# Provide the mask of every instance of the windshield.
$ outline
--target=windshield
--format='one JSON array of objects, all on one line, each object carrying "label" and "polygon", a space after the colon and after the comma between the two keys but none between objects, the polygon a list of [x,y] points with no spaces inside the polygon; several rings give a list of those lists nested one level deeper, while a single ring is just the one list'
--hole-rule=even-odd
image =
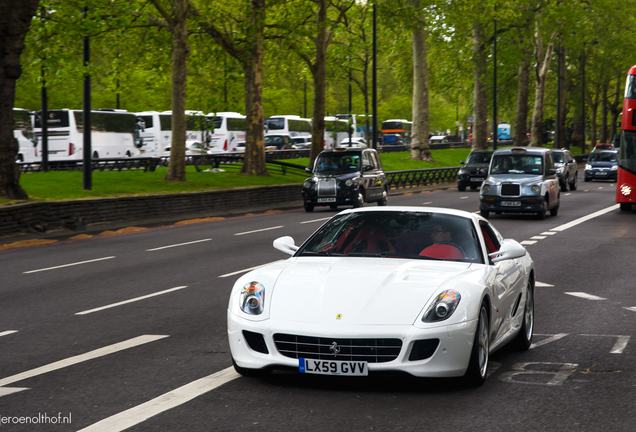
[{"label": "windshield", "polygon": [[563,152],[554,151],[553,149],[552,153],[553,153],[555,163],[565,163],[565,159],[564,154]]},{"label": "windshield", "polygon": [[613,162],[617,161],[616,153],[612,152],[592,152],[589,156],[588,161],[591,162]]},{"label": "windshield", "polygon": [[636,75],[628,75],[627,78],[624,98],[627,99],[636,99]]},{"label": "windshield", "polygon": [[265,136],[265,146],[275,146],[279,148],[285,147],[286,143],[285,137],[283,136]]},{"label": "windshield", "polygon": [[283,118],[266,118],[264,121],[265,126],[269,129],[272,130],[283,130],[285,127],[285,119]]},{"label": "windshield", "polygon": [[346,153],[320,153],[315,164],[315,173],[327,173],[331,174],[336,173],[343,173],[360,171],[360,164],[361,154],[359,153],[346,152]]},{"label": "windshield", "polygon": [[470,219],[459,216],[436,213],[409,211],[371,211],[337,215],[319,229],[299,251],[297,256],[335,256],[384,257],[408,259],[443,260],[483,263],[479,241]]},{"label": "windshield", "polygon": [[497,155],[493,157],[491,174],[525,174],[542,175],[543,171],[542,156],[522,154],[505,154],[503,155]]},{"label": "windshield", "polygon": [[468,164],[485,164],[489,163],[492,156],[492,153],[471,153],[468,157],[467,161],[465,162]]}]

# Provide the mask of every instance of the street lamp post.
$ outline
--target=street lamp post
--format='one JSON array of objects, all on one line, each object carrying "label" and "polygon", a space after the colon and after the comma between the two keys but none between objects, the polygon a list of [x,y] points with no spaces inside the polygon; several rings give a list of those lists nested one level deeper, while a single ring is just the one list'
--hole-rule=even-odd
[{"label": "street lamp post", "polygon": [[[494,35],[493,58],[493,139],[492,137],[493,145],[493,151],[497,150],[498,130],[497,103],[497,21],[495,18],[494,23]],[[495,13],[496,11],[496,5],[495,7]]]},{"label": "street lamp post", "polygon": [[377,21],[376,6],[374,3],[373,8],[373,46],[372,55],[373,59],[372,80],[372,148],[377,149],[378,130],[377,107],[377,37],[376,33],[377,27]]}]

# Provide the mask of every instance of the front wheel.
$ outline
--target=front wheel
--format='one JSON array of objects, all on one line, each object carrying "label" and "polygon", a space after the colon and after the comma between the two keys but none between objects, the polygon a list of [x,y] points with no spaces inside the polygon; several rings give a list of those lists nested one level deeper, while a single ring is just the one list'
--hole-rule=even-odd
[{"label": "front wheel", "polygon": [[480,210],[480,214],[483,218],[488,219],[490,212],[486,210]]},{"label": "front wheel", "polygon": [[382,194],[382,196],[381,200],[378,201],[378,206],[386,206],[388,201],[388,196],[386,190],[384,190]]},{"label": "front wheel", "polygon": [[561,183],[560,187],[562,192],[567,192],[568,190],[569,192],[570,186],[569,178],[566,177]]},{"label": "front wheel", "polygon": [[304,207],[306,212],[313,212],[314,209],[314,205],[310,204],[305,204],[305,206]]},{"label": "front wheel", "polygon": [[486,303],[484,302],[481,306],[471,354],[467,370],[464,376],[464,379],[468,385],[477,387],[483,385],[486,379],[489,360],[489,323]]},{"label": "front wheel", "polygon": [[462,184],[459,184],[458,182],[458,191],[463,192],[466,190],[466,186]]},{"label": "front wheel", "polygon": [[537,212],[536,216],[538,220],[544,220],[546,215],[547,209],[547,203],[544,201],[542,204],[541,210]]},{"label": "front wheel", "polygon": [[570,184],[570,188],[573,192],[574,191],[577,189],[578,185],[578,177],[577,173],[575,173],[572,184],[571,182]]},{"label": "front wheel", "polygon": [[558,214],[559,208],[559,204],[556,204],[558,205],[551,209],[550,208],[550,212],[551,216],[557,216]]},{"label": "front wheel", "polygon": [[364,202],[364,192],[361,190],[357,192],[353,205],[353,208],[358,208],[363,206]]}]

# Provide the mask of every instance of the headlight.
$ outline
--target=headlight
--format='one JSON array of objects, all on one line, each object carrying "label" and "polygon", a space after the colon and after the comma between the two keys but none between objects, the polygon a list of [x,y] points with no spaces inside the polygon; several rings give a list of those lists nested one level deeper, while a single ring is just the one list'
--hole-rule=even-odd
[{"label": "headlight", "polygon": [[561,167],[557,167],[556,170],[556,172],[562,174],[564,172],[564,168],[562,165]]},{"label": "headlight", "polygon": [[618,170],[618,166],[616,165],[615,165],[611,167],[611,171],[616,171]]},{"label": "headlight", "polygon": [[441,321],[450,317],[456,309],[460,301],[461,297],[460,293],[454,290],[448,290],[439,294],[435,300],[429,305],[424,314],[422,321],[427,323]]},{"label": "headlight", "polygon": [[466,174],[467,170],[464,168],[460,168],[458,172],[458,174]]},{"label": "headlight", "polygon": [[489,192],[491,188],[492,187],[488,184],[483,184],[481,188],[481,192],[482,191],[485,193]]},{"label": "headlight", "polygon": [[353,181],[350,179],[348,179],[344,182],[345,186],[350,187],[353,185]]},{"label": "headlight", "polygon": [[252,315],[258,315],[262,313],[264,309],[265,291],[265,287],[260,283],[254,281],[246,284],[242,289],[239,301],[241,310],[246,313]]},{"label": "headlight", "polygon": [[313,181],[310,179],[308,179],[304,181],[303,186],[306,189],[310,189],[313,185]]},{"label": "headlight", "polygon": [[540,187],[539,185],[534,185],[531,187],[531,191],[536,194],[537,193],[539,193],[541,188]]},{"label": "headlight", "polygon": [[585,170],[591,170],[592,168],[593,167],[589,164],[586,164],[585,166]]}]

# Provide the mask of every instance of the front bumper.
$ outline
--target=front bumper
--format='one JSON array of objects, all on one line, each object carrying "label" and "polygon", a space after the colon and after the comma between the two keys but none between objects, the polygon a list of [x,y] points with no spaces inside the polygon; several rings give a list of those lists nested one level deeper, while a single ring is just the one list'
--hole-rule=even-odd
[{"label": "front bumper", "polygon": [[[244,319],[228,310],[228,335],[231,353],[234,360],[240,367],[255,369],[270,368],[299,369],[299,360],[282,355],[278,352],[273,338],[274,334],[279,333],[328,338],[396,338],[402,340],[402,347],[396,359],[388,362],[368,363],[369,373],[389,373],[400,372],[419,377],[455,377],[464,375],[469,362],[477,324],[477,320],[425,329],[419,329],[413,326],[397,325],[386,326],[340,325],[321,325],[318,330],[315,324],[269,320],[257,322]],[[433,355],[426,359],[410,361],[409,357],[415,341],[436,338],[441,340]],[[269,354],[255,351],[249,346],[243,335],[243,330],[262,334]]]},{"label": "front bumper", "polygon": [[485,175],[478,176],[480,175],[474,175],[472,176],[468,174],[464,174],[466,175],[459,175],[457,179],[458,185],[461,186],[463,185],[468,186],[480,186],[486,178],[488,176],[484,174]]},{"label": "front bumper", "polygon": [[[487,195],[480,198],[480,210],[495,212],[523,213],[540,212],[544,207],[544,197],[540,196],[522,197],[512,197],[490,196]],[[501,203],[519,203],[515,205],[506,205]]]},{"label": "front bumper", "polygon": [[613,171],[609,170],[604,170],[604,171],[592,169],[592,170],[584,170],[585,179],[589,180],[592,179],[601,179],[616,180],[618,171],[616,170]]},{"label": "front bumper", "polygon": [[351,205],[355,202],[358,195],[358,188],[348,189],[338,187],[335,195],[327,196],[318,196],[316,189],[303,189],[302,196],[304,204],[310,204],[314,206],[343,205]]}]

